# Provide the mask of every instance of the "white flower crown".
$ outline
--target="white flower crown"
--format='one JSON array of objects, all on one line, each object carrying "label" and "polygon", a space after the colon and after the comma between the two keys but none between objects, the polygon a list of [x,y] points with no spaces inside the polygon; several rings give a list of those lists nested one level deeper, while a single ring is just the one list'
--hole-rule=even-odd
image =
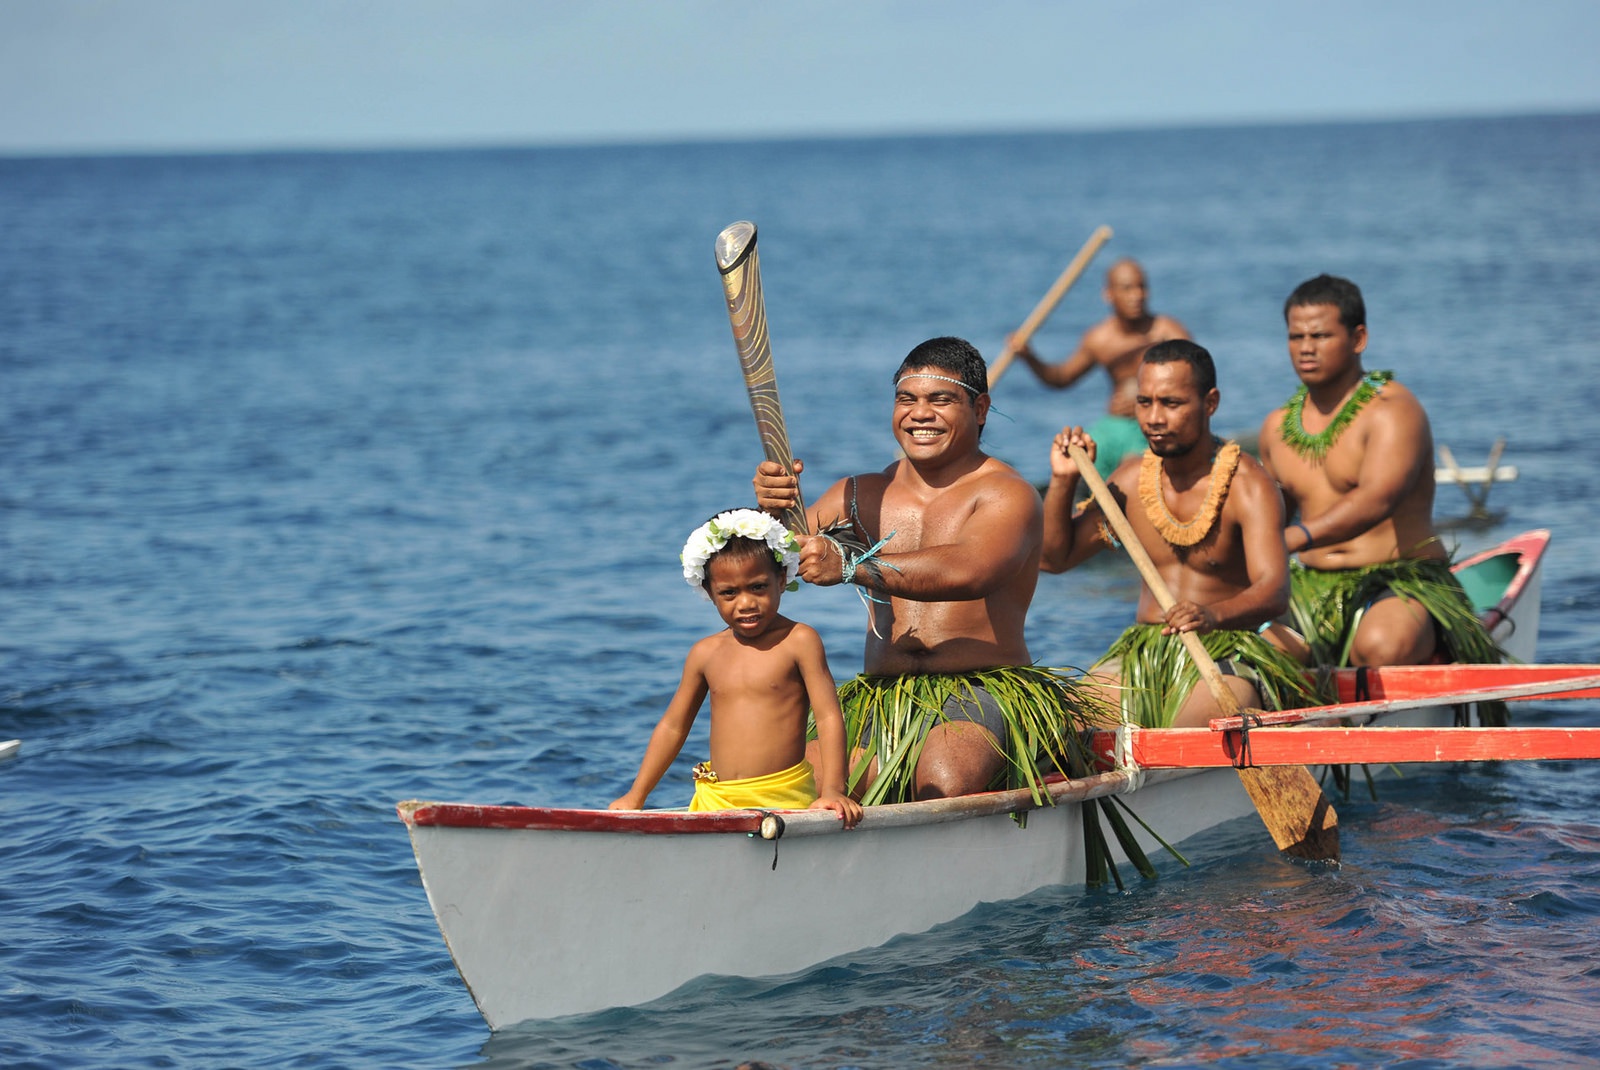
[{"label": "white flower crown", "polygon": [[743,507],[720,513],[695,530],[688,539],[680,556],[685,581],[709,599],[711,595],[704,589],[705,566],[711,556],[725,547],[731,538],[744,537],[765,542],[784,571],[786,590],[797,589],[796,574],[798,569],[799,549],[794,537],[779,520],[764,512]]}]

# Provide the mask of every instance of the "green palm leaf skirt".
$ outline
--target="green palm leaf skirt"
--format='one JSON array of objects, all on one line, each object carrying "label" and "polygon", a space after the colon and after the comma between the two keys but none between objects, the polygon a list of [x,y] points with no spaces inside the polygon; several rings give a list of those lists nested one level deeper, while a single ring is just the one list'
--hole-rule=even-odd
[{"label": "green palm leaf skirt", "polygon": [[[1316,570],[1291,562],[1291,619],[1311,648],[1314,662],[1320,666],[1348,667],[1355,632],[1366,609],[1374,600],[1389,592],[1419,604],[1434,620],[1442,652],[1451,662],[1500,664],[1507,656],[1488,634],[1467,595],[1446,561],[1435,559],[1402,559],[1349,570]],[[1510,722],[1506,703],[1479,703],[1479,720],[1485,725],[1502,726]]]},{"label": "green palm leaf skirt", "polygon": [[[851,753],[856,755],[848,784],[853,792],[875,762],[878,771],[860,800],[867,805],[914,799],[914,773],[931,729],[962,720],[947,716],[945,707],[950,698],[977,705],[979,691],[988,693],[1004,724],[1003,737],[995,741],[1005,760],[992,788],[1028,788],[1037,806],[1050,802],[1043,780],[1053,771],[1068,777],[1085,777],[1096,763],[1084,739],[1085,730],[1114,726],[1118,714],[1078,670],[1061,670],[1035,666],[1012,666],[961,674],[859,675],[840,686],[839,693]],[[1157,875],[1127,821],[1129,816],[1181,861],[1183,857],[1140,820],[1120,797],[1108,796],[1081,804],[1087,886],[1094,888],[1110,880],[1124,887],[1109,845],[1113,836],[1128,860],[1147,879]],[[1013,816],[1025,826],[1026,813]],[[1110,827],[1110,837],[1102,826],[1101,816]]]},{"label": "green palm leaf skirt", "polygon": [[1114,724],[1116,716],[1079,673],[1034,666],[1011,666],[960,674],[858,675],[838,688],[851,752],[857,755],[850,777],[852,791],[875,761],[878,770],[861,802],[869,804],[913,799],[914,772],[931,728],[961,720],[948,717],[944,708],[950,698],[976,704],[982,691],[988,693],[1004,721],[1004,738],[996,741],[1006,760],[994,788],[1029,788],[1038,804],[1044,801],[1043,777],[1053,770],[1064,775],[1081,774],[1091,763],[1080,734],[1083,729]]},{"label": "green palm leaf skirt", "polygon": [[[1200,673],[1178,635],[1161,635],[1161,624],[1136,624],[1127,629],[1096,664],[1096,668],[1116,664],[1120,673],[1122,713],[1131,723],[1154,728],[1169,727],[1194,686],[1202,686]],[[1230,661],[1248,670],[1248,676],[1259,692],[1263,707],[1278,710],[1320,705],[1324,700],[1300,663],[1253,631],[1216,630],[1200,634],[1201,643],[1215,662]]]}]

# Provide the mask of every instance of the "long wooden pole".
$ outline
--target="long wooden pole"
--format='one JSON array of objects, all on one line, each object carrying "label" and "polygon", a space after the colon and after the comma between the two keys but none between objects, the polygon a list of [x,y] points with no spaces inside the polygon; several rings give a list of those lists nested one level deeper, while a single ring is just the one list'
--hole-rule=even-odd
[{"label": "long wooden pole", "polygon": [[[716,239],[715,253],[724,288],[730,322],[759,435],[767,459],[781,464],[791,475],[795,472],[778,391],[765,311],[757,245],[757,229],[754,223],[742,221],[727,226]],[[805,505],[797,492],[796,503],[784,511],[782,519],[786,527],[799,534],[809,533]]]},{"label": "long wooden pole", "polygon": [[[1237,768],[1242,783],[1280,850],[1307,859],[1336,861],[1339,857],[1337,815],[1314,778],[1304,766],[1245,767]],[[1079,446],[1069,444],[1068,451],[1118,537],[1164,612],[1176,603],[1173,595],[1086,452]],[[1178,634],[1225,716],[1238,716],[1241,708],[1197,634],[1186,630]]]},{"label": "long wooden pole", "polygon": [[1111,238],[1113,231],[1108,225],[1097,228],[1017,330],[1008,340],[990,366],[988,384],[991,390],[1019,351],[1048,317],[1066,293],[1075,283],[1099,249]]}]

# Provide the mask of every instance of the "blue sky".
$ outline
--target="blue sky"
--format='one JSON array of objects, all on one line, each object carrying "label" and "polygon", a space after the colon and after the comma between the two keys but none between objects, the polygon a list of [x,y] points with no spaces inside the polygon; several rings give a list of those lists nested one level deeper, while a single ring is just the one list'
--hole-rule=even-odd
[{"label": "blue sky", "polygon": [[615,142],[739,137],[1105,128],[1302,120],[1600,111],[1600,4],[1590,0],[1360,0],[1315,4],[1291,0],[1134,0],[1123,4],[998,0],[679,0],[0,0],[0,154],[30,153]]}]

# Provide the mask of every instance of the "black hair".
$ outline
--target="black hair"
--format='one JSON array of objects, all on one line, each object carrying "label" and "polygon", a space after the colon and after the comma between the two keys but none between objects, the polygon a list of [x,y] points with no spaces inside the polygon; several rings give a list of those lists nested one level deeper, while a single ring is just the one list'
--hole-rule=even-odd
[{"label": "black hair", "polygon": [[904,374],[914,369],[932,367],[950,372],[969,388],[973,399],[988,392],[988,371],[986,363],[977,348],[965,340],[957,337],[944,336],[924,341],[911,350],[894,373],[892,381],[897,383]]},{"label": "black hair", "polygon": [[1332,305],[1338,309],[1340,322],[1348,330],[1353,331],[1356,327],[1365,325],[1366,319],[1364,301],[1359,287],[1346,278],[1323,274],[1299,284],[1285,302],[1284,313],[1286,322],[1291,308],[1318,305]]},{"label": "black hair", "polygon": [[1216,374],[1213,359],[1205,348],[1187,339],[1173,339],[1150,346],[1141,358],[1144,363],[1155,364],[1182,362],[1190,365],[1198,392],[1203,397],[1216,387]]}]

